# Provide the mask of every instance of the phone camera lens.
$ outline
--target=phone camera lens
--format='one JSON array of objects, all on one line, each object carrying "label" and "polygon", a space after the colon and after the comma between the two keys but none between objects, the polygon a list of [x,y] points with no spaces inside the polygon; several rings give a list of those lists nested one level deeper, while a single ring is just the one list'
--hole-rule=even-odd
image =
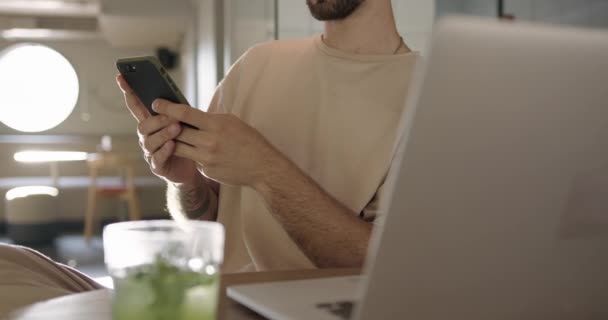
[{"label": "phone camera lens", "polygon": [[136,67],[133,65],[127,65],[126,67],[126,71],[129,72],[134,72],[136,71]]}]

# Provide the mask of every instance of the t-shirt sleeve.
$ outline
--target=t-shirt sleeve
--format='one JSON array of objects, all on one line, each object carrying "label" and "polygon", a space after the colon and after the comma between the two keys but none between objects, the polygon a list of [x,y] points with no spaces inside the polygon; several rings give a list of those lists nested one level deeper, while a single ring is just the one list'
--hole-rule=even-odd
[{"label": "t-shirt sleeve", "polygon": [[381,199],[385,194],[384,190],[386,185],[383,183],[376,192],[373,197],[360,214],[361,219],[368,222],[375,222],[384,215],[384,208],[380,208]]},{"label": "t-shirt sleeve", "polygon": [[231,112],[234,102],[235,102],[240,80],[244,62],[249,51],[248,51],[233,64],[223,79],[216,88],[214,95],[207,111],[213,113],[227,113]]}]

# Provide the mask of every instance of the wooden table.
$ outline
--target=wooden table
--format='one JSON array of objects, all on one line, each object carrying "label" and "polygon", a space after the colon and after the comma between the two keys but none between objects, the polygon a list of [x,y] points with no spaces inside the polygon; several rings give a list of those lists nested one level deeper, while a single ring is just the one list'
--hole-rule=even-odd
[{"label": "wooden table", "polygon": [[[51,319],[74,320],[111,320],[111,309],[110,304],[111,290],[99,290],[90,292],[71,295],[50,300],[32,305],[16,312],[8,316],[7,320],[41,320]],[[231,274],[223,275],[220,294],[219,319],[232,320],[258,320],[263,318],[233,301],[227,297],[225,288],[232,285],[254,283],[290,280],[297,280],[339,276],[346,276],[360,274],[360,269],[326,269],[324,270],[311,270]]]}]

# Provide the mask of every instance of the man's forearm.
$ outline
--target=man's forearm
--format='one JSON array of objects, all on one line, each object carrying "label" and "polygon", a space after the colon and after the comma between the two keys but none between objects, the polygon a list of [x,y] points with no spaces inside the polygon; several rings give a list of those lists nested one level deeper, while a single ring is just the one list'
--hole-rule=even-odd
[{"label": "man's forearm", "polygon": [[358,218],[358,215],[335,199],[325,191],[312,179],[288,160],[284,159],[281,165],[277,165],[274,173],[270,173],[262,182],[254,187],[264,199],[268,208],[311,261],[318,267],[361,267],[365,259],[372,228],[371,224]]},{"label": "man's forearm", "polygon": [[215,220],[217,216],[217,193],[207,184],[205,179],[201,177],[195,184],[178,184],[168,183],[167,194],[167,204],[169,212],[175,220],[191,219],[204,220]]}]

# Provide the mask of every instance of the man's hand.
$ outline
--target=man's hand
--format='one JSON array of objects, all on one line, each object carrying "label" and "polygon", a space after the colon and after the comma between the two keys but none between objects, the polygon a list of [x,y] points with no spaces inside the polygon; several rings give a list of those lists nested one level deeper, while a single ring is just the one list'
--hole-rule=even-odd
[{"label": "man's hand", "polygon": [[159,99],[153,103],[153,109],[161,115],[192,125],[199,130],[184,127],[176,138],[175,155],[195,161],[199,165],[199,169],[207,177],[224,184],[251,186],[255,188],[257,184],[261,183],[270,170],[277,169],[284,163],[284,157],[256,130],[232,114],[207,113],[182,104],[175,104],[165,100]]},{"label": "man's hand", "polygon": [[163,100],[158,100],[153,103],[153,109],[160,114],[196,127],[199,130],[184,127],[176,139],[175,155],[193,160],[206,177],[225,184],[253,187],[262,198],[272,214],[295,242],[317,267],[361,267],[364,261],[372,228],[371,224],[359,219],[357,214],[334,198],[319,186],[316,182],[276,149],[256,130],[232,114],[207,113],[184,105],[176,104]]},{"label": "man's hand", "polygon": [[127,107],[138,122],[137,130],[139,138],[139,144],[143,151],[145,160],[150,166],[152,172],[156,175],[172,183],[194,185],[199,184],[202,178],[197,171],[196,164],[191,160],[178,157],[174,155],[176,144],[174,140],[182,131],[181,125],[176,120],[164,115],[152,116],[145,107],[126,82],[122,76],[118,76],[117,79],[118,86],[122,89]]}]

